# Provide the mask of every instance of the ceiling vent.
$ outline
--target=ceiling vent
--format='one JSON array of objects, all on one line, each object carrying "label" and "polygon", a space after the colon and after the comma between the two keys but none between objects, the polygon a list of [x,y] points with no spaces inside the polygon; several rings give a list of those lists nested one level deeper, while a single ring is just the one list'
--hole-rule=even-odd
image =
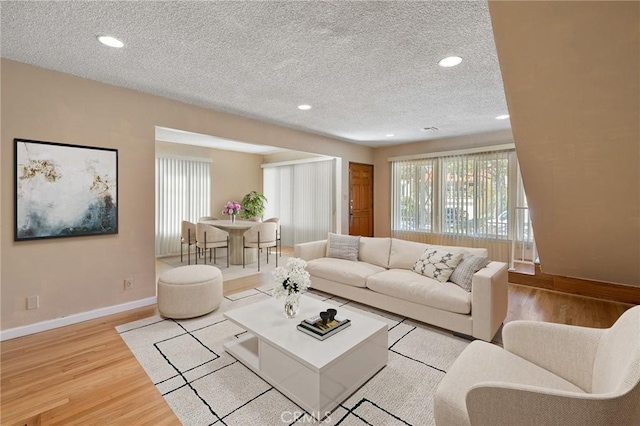
[{"label": "ceiling vent", "polygon": [[436,131],[440,130],[436,127],[430,126],[432,127],[425,127],[420,130],[424,131]]}]

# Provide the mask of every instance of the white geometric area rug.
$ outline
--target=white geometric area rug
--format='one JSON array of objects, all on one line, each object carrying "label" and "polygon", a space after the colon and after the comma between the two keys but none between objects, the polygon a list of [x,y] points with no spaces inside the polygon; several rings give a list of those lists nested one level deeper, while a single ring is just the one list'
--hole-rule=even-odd
[{"label": "white geometric area rug", "polygon": [[242,364],[224,351],[223,344],[246,332],[223,317],[223,312],[271,297],[269,287],[261,287],[225,297],[219,309],[206,316],[185,320],[164,319],[156,316],[120,326],[116,328],[135,356],[180,420],[185,425],[309,425],[410,425],[421,426],[434,424],[433,409],[433,398],[436,387],[452,364],[469,342],[440,329],[330,295],[313,291],[306,294],[337,306],[339,311],[350,310],[387,322],[389,329],[388,364],[322,421],[317,421]]}]

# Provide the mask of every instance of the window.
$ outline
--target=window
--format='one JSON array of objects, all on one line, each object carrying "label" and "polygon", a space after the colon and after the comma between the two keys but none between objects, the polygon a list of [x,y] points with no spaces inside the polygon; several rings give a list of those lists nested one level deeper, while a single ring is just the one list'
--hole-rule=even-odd
[{"label": "window", "polygon": [[156,238],[155,251],[156,255],[175,253],[180,252],[180,233],[182,220],[187,220],[195,223],[202,216],[209,215],[211,194],[211,163],[207,162],[172,158],[156,158]]},{"label": "window", "polygon": [[514,149],[488,152],[396,161],[392,161],[392,230],[397,231],[409,231],[497,239],[510,239],[510,213],[515,207],[515,195],[510,195],[522,181],[509,178],[517,175],[517,161]]},{"label": "window", "polygon": [[393,170],[394,211],[396,219],[394,230],[413,230],[429,232],[433,229],[433,187],[435,168],[435,159],[422,159],[420,160],[395,162]]},{"label": "window", "polygon": [[334,231],[335,199],[335,159],[318,161],[276,165],[272,164],[263,165],[263,192],[267,200],[265,218],[272,217],[279,217],[282,235],[282,243],[286,246],[292,246],[298,243],[325,239],[328,232]]}]

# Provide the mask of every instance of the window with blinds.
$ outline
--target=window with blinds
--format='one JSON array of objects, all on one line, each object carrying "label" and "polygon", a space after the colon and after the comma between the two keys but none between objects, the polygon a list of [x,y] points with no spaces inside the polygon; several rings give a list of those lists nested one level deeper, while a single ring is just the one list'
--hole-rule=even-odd
[{"label": "window with blinds", "polygon": [[392,161],[392,230],[444,234],[495,239],[510,239],[510,223],[514,215],[516,193],[524,193],[522,188],[518,191],[521,181],[517,179],[518,174],[515,150],[503,150],[489,152],[396,161]]},{"label": "window with blinds", "polygon": [[436,168],[436,159],[420,159],[414,160],[394,162],[392,169],[392,181],[393,203],[392,208],[394,219],[394,229],[402,231],[422,231],[429,232],[433,231],[434,209],[434,176]]},{"label": "window with blinds", "polygon": [[155,251],[156,255],[162,255],[180,252],[180,242],[181,220],[187,220],[195,223],[199,217],[210,215],[211,193],[211,162],[159,157],[156,160],[156,189],[155,193],[156,205],[156,234]]},{"label": "window with blinds", "polygon": [[279,217],[282,233],[282,244],[286,246],[292,246],[299,243],[326,239],[328,232],[334,231],[335,199],[335,159],[282,165],[263,165],[263,193],[267,199],[267,203],[264,218]]}]

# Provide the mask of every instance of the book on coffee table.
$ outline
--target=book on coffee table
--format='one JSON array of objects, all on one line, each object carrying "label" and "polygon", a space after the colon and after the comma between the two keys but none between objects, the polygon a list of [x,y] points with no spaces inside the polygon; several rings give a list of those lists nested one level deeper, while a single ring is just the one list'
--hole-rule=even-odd
[{"label": "book on coffee table", "polygon": [[321,319],[313,318],[302,321],[297,327],[297,329],[318,339],[323,340],[335,334],[351,325],[350,319],[343,318],[336,316],[333,320],[326,323],[323,323]]}]

